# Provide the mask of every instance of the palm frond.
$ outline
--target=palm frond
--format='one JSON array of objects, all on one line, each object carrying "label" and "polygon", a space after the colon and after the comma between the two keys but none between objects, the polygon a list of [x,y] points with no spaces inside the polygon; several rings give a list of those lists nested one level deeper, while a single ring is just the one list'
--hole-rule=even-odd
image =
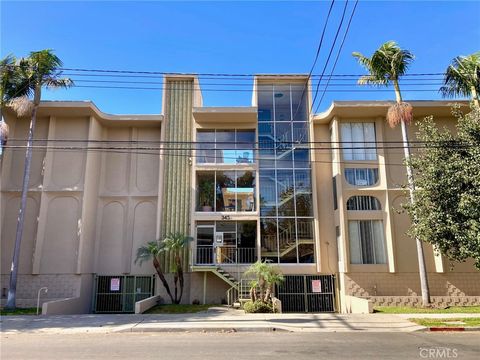
[{"label": "palm frond", "polygon": [[49,76],[44,79],[43,83],[46,87],[51,89],[64,88],[68,88],[74,85],[74,81],[69,78],[58,78],[50,76]]},{"label": "palm frond", "polygon": [[410,103],[404,102],[399,103],[395,103],[394,105],[390,106],[387,112],[387,121],[392,128],[399,124],[403,121],[407,124],[410,124],[413,120],[413,108]]},{"label": "palm frond", "polygon": [[30,100],[28,96],[19,96],[21,97],[16,97],[12,99],[7,102],[7,106],[11,108],[17,115],[19,117],[25,117],[30,116],[34,107],[34,103]]},{"label": "palm frond", "polygon": [[473,87],[477,93],[477,97],[480,92],[480,52],[475,53],[467,56],[459,56],[453,59],[450,65],[446,68],[444,79],[444,85],[439,90],[443,97],[455,97],[462,96],[473,97],[472,91]]},{"label": "palm frond", "polygon": [[163,247],[159,242],[153,241],[151,242],[146,243],[148,244],[143,245],[137,249],[136,257],[134,262],[135,264],[139,263],[141,265],[144,261],[148,261],[149,260],[153,257],[157,257],[162,251]]}]

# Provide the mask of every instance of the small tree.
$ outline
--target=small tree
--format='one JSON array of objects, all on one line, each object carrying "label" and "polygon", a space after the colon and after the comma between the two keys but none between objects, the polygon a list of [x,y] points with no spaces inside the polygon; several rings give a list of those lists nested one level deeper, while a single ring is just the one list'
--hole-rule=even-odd
[{"label": "small tree", "polygon": [[[156,271],[171,300],[172,304],[179,304],[183,295],[184,285],[183,265],[181,258],[181,250],[185,248],[191,240],[191,238],[180,233],[169,233],[163,241],[153,241],[146,244],[137,249],[137,253],[135,263],[139,262],[140,266],[145,261],[152,259]],[[170,252],[174,261],[171,270],[174,275],[174,297],[172,294],[164,273],[160,260],[160,255],[166,252]],[[178,291],[178,285],[180,285],[180,291]]]},{"label": "small tree", "polygon": [[[182,250],[187,247],[192,238],[185,235],[181,233],[169,233],[163,241],[164,248],[172,254],[173,258],[172,272],[174,273],[175,304],[179,304],[183,294],[184,286],[183,263],[182,265],[181,254]],[[178,283],[180,286],[180,292],[177,297],[178,291]]]},{"label": "small tree", "polygon": [[272,304],[272,297],[274,286],[283,282],[284,278],[278,267],[266,262],[257,261],[256,263],[252,264],[245,274],[248,275],[255,275],[256,279],[251,282],[250,295],[252,302],[260,301],[266,304]]},{"label": "small tree", "polygon": [[410,215],[416,219],[410,230],[410,234],[432,244],[435,249],[452,261],[464,261],[469,258],[474,258],[476,268],[480,270],[480,114],[480,109],[474,106],[469,114],[465,115],[461,114],[458,109],[454,110],[454,114],[458,119],[456,136],[446,129],[441,130],[436,126],[431,117],[419,123],[419,140],[424,141],[431,145],[425,147],[411,158],[410,163],[415,172],[416,192],[416,202],[404,205]]},{"label": "small tree", "polygon": [[137,249],[135,264],[138,262],[141,266],[144,261],[149,261],[150,259],[153,261],[153,265],[156,271],[158,276],[171,300],[172,303],[174,303],[174,299],[171,293],[168,283],[165,278],[163,269],[160,263],[159,257],[165,250],[163,245],[158,241],[153,241],[144,245]]}]

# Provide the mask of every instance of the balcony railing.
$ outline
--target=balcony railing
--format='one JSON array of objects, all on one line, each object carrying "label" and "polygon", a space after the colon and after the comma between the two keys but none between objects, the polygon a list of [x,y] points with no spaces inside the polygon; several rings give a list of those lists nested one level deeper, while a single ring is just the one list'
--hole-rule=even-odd
[{"label": "balcony railing", "polygon": [[248,264],[255,263],[257,259],[256,248],[239,248],[223,246],[219,247],[205,246],[196,246],[196,252],[195,265],[209,265]]}]

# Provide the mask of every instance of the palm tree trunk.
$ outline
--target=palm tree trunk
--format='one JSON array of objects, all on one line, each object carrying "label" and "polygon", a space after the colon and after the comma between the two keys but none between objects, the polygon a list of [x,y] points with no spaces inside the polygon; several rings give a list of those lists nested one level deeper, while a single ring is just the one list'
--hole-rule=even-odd
[{"label": "palm tree trunk", "polygon": [[33,138],[36,122],[36,116],[41,96],[41,86],[37,85],[35,89],[34,102],[27,141],[22,188],[20,206],[16,232],[14,250],[10,274],[10,281],[7,302],[5,306],[6,309],[16,309],[16,290],[21,243],[23,232],[28,191],[32,154],[32,148]]},{"label": "palm tree trunk", "polygon": [[178,274],[179,273],[175,272],[174,277],[174,288],[175,300],[175,304],[178,304],[179,302],[178,297],[177,299],[178,287]]},{"label": "palm tree trunk", "polygon": [[[430,303],[430,298],[428,282],[425,261],[422,241],[417,236],[415,239],[416,243],[418,263],[423,306],[428,306]],[[415,186],[412,168],[411,169],[410,160],[411,156],[408,137],[407,127],[405,121],[401,120],[401,126],[402,138],[404,154],[406,162],[407,177],[410,200],[412,204],[415,202]],[[402,98],[399,86],[398,81],[394,80],[393,82],[397,103],[402,103]],[[414,217],[413,222],[415,226],[416,219]]]},{"label": "palm tree trunk", "polygon": [[479,95],[476,90],[475,86],[473,86],[472,85],[471,90],[472,99],[476,107],[480,107],[479,96]]},{"label": "palm tree trunk", "polygon": [[171,300],[172,304],[174,303],[174,299],[171,293],[168,283],[165,278],[163,272],[163,271],[157,258],[155,257],[153,257],[153,264],[159,277],[159,278],[167,292]]},{"label": "palm tree trunk", "polygon": [[178,301],[180,304],[183,295],[184,285],[184,280],[183,269],[181,263],[180,256],[178,255],[177,254],[176,258],[178,278],[179,278],[180,290],[180,292]]}]

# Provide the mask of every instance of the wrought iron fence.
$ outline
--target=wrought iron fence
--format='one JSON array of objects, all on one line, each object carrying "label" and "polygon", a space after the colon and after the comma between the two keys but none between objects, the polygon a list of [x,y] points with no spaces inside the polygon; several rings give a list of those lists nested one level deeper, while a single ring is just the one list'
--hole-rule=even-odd
[{"label": "wrought iron fence", "polygon": [[276,296],[282,302],[282,312],[335,312],[335,298],[334,275],[286,275],[283,283],[276,286]]},{"label": "wrought iron fence", "polygon": [[121,275],[109,276],[95,275],[94,280],[93,307],[93,312],[98,313],[132,313],[135,309],[135,302],[145,299],[153,295],[155,287],[155,276],[129,276]]},{"label": "wrought iron fence", "polygon": [[239,264],[249,264],[254,263],[257,259],[256,248],[239,248],[223,246],[222,247],[202,246],[196,246],[196,256],[195,265],[206,265]]}]

